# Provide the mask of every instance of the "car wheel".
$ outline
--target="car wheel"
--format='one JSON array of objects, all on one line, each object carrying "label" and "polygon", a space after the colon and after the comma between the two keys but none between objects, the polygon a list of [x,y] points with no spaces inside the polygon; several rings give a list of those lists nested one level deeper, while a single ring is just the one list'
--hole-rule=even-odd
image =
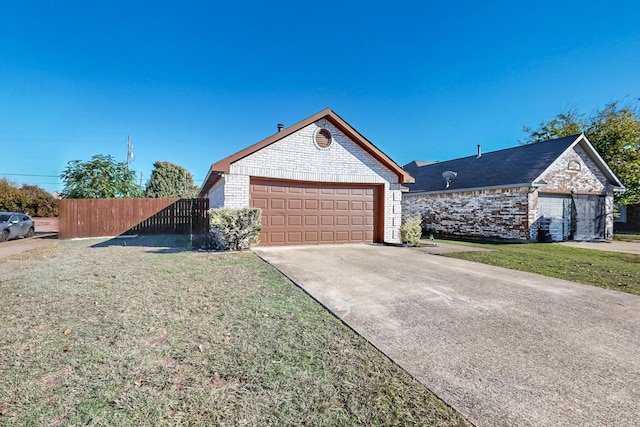
[{"label": "car wheel", "polygon": [[2,230],[4,231],[0,232],[0,242],[4,242],[8,241],[9,237],[9,231],[7,230]]},{"label": "car wheel", "polygon": [[25,237],[31,237],[35,236],[35,231],[33,227],[31,227],[28,231]]}]

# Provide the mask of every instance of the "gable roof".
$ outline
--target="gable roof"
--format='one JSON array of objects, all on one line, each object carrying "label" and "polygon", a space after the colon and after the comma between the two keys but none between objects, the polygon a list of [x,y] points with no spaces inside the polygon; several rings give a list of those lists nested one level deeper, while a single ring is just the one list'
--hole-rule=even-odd
[{"label": "gable roof", "polygon": [[372,143],[358,132],[339,116],[329,108],[327,108],[295,124],[280,131],[269,137],[250,146],[215,163],[211,167],[199,192],[199,197],[202,197],[219,178],[221,174],[230,173],[231,164],[256,152],[284,138],[321,119],[325,119],[331,123],[348,137],[398,176],[400,185],[414,182],[413,177],[406,171],[380,150]]},{"label": "gable roof", "polygon": [[[409,193],[446,192],[464,191],[483,188],[509,188],[525,186],[542,186],[546,184],[540,181],[542,176],[552,164],[566,152],[575,146],[580,145],[601,170],[613,186],[621,189],[625,187],[606,164],[584,135],[580,134],[481,154],[452,160],[419,166],[416,161],[405,165],[405,169],[415,177],[415,183],[407,185]],[[452,171],[458,174],[446,189],[446,182],[441,174],[446,171]]]}]

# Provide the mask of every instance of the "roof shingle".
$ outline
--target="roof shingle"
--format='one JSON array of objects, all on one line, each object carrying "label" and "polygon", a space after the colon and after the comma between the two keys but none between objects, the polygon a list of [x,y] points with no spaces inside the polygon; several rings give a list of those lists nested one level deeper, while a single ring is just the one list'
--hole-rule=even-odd
[{"label": "roof shingle", "polygon": [[442,172],[449,171],[457,172],[457,176],[451,182],[446,191],[453,191],[467,189],[493,187],[506,187],[513,184],[531,183],[535,180],[579,138],[580,134],[567,137],[490,152],[484,153],[479,157],[475,155],[448,161],[426,164],[421,167],[419,162],[414,161],[404,166],[405,170],[415,177],[415,183],[405,185],[409,188],[409,192],[424,192],[445,191],[446,181],[442,176]]}]

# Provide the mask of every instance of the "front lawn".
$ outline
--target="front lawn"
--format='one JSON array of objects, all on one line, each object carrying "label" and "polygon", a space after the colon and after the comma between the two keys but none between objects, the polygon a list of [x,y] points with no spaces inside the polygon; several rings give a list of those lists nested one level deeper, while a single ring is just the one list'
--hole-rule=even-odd
[{"label": "front lawn", "polygon": [[492,251],[462,252],[457,252],[445,254],[446,256],[498,266],[516,270],[531,272],[581,283],[594,285],[640,295],[640,255],[633,254],[584,249],[564,246],[552,243],[510,244],[485,244],[473,243],[474,246],[490,249]]},{"label": "front lawn", "polygon": [[624,233],[616,233],[614,236],[614,240],[625,241],[640,242],[640,234]]},{"label": "front lawn", "polygon": [[270,266],[251,253],[202,253],[144,246],[126,240],[126,246],[95,245],[96,241],[67,241],[0,260],[0,287],[3,297],[3,308],[0,312],[0,425],[169,425],[421,425],[466,426],[465,420]]}]

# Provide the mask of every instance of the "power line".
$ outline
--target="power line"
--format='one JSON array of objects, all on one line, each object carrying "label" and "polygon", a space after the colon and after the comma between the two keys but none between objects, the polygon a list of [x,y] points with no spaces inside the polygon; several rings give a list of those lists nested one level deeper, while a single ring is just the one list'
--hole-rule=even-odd
[{"label": "power line", "polygon": [[50,177],[57,178],[60,176],[56,175],[46,175],[30,174],[10,173],[4,173],[0,172],[0,175],[15,176],[37,177]]}]

